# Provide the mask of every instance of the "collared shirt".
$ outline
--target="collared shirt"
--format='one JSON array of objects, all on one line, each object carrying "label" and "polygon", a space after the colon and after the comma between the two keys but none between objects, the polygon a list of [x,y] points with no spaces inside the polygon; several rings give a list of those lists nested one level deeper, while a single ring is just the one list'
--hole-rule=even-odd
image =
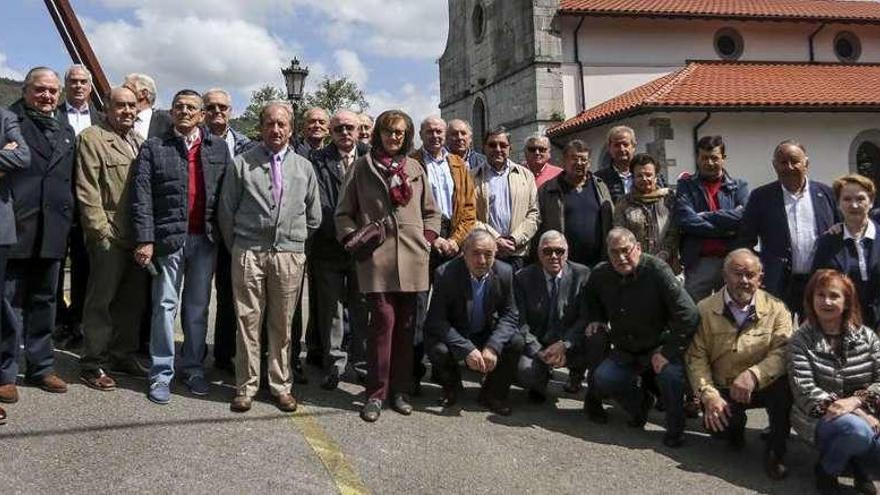
[{"label": "collared shirt", "polygon": [[727,308],[728,308],[736,323],[737,328],[742,329],[748,320],[754,312],[755,298],[754,294],[747,307],[743,308],[730,296],[726,286],[725,286],[722,293],[723,300]]},{"label": "collared shirt", "polygon": [[229,152],[230,156],[235,156],[235,138],[234,134],[231,129],[232,128],[227,127],[224,135],[223,136],[224,140],[227,145]]},{"label": "collared shirt", "polygon": [[134,126],[135,131],[139,133],[142,138],[146,139],[148,136],[150,124],[152,118],[153,112],[153,108],[148,108],[141,111],[137,114]]},{"label": "collared shirt", "polygon": [[192,149],[195,145],[201,143],[201,133],[200,128],[196,127],[189,133],[191,134],[185,136],[174,128],[174,133],[177,137],[182,139],[188,151]]},{"label": "collared shirt", "polygon": [[511,202],[509,182],[509,175],[511,168],[511,163],[509,159],[501,171],[497,171],[489,164],[486,165],[488,176],[489,201],[488,210],[488,215],[489,225],[502,235],[510,235],[511,211]]},{"label": "collared shirt", "polygon": [[69,102],[65,102],[65,110],[69,123],[74,130],[76,137],[84,130],[92,125],[91,121],[89,105],[85,104],[83,107],[78,109],[72,106]]},{"label": "collared shirt", "polygon": [[485,321],[485,301],[488,277],[488,271],[484,276],[478,279],[471,275],[470,280],[473,300],[471,315],[469,315],[470,319],[471,331],[478,332],[483,328]]},{"label": "collared shirt", "polygon": [[633,185],[633,178],[631,172],[627,171],[628,172],[621,172],[615,168],[615,170],[623,183],[624,189],[625,194],[629,194],[631,192]]},{"label": "collared shirt", "polygon": [[815,216],[809,188],[809,181],[807,180],[802,191],[795,193],[790,192],[780,184],[783,192],[784,204],[789,231],[792,256],[792,274],[810,274],[816,242],[818,237]]},{"label": "collared shirt", "polygon": [[868,264],[865,246],[864,239],[869,239],[874,243],[876,236],[876,229],[874,225],[874,222],[869,220],[866,229],[861,237],[854,237],[844,223],[843,238],[845,242],[849,239],[852,239],[854,244],[858,259],[858,263],[860,275],[862,281],[868,281]]},{"label": "collared shirt", "polygon": [[429,183],[432,190],[435,202],[444,218],[451,219],[453,214],[453,204],[454,184],[448,162],[448,153],[445,149],[441,149],[441,154],[440,158],[436,158],[423,149],[422,154],[423,158],[428,174]]}]

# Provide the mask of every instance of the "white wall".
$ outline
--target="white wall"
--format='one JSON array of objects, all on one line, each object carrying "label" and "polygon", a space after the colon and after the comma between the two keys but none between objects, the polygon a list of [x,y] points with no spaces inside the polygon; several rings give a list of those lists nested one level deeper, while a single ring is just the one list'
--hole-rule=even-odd
[{"label": "white wall", "polygon": [[[839,176],[850,172],[850,148],[854,139],[863,131],[880,128],[876,114],[864,113],[715,113],[700,130],[700,135],[720,134],[724,137],[728,157],[726,165],[731,174],[747,180],[752,188],[776,179],[771,165],[772,151],[778,143],[786,139],[797,139],[806,147],[810,161],[810,177],[828,184]],[[647,125],[650,118],[669,117],[673,121],[674,139],[666,141],[666,157],[676,161],[676,167],[669,170],[669,176],[673,178],[683,171],[693,171],[695,167],[692,132],[695,125],[704,117],[705,113],[677,113],[673,114],[651,114],[623,120],[612,125],[624,124],[634,128],[638,138],[638,152],[644,152],[646,143],[653,140],[653,129]],[[598,167],[607,131],[611,125],[605,125],[569,137],[584,139],[594,151],[594,166]]]}]

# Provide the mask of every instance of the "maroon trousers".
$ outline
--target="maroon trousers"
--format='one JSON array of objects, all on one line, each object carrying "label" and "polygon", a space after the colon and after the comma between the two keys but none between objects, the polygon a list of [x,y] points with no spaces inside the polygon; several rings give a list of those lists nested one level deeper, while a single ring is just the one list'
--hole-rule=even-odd
[{"label": "maroon trousers", "polygon": [[412,387],[413,343],[415,316],[417,304],[417,293],[392,292],[394,293],[370,293],[366,295],[370,311],[370,323],[366,338],[367,366],[366,392],[367,398],[384,400],[388,398],[389,393],[409,393]]}]

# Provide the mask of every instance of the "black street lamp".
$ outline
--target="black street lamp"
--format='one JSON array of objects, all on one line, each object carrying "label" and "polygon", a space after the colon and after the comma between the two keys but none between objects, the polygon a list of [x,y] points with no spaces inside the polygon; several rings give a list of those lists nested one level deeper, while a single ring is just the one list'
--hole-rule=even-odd
[{"label": "black street lamp", "polygon": [[301,67],[298,59],[293,58],[289,67],[280,69],[284,77],[287,90],[287,97],[296,112],[299,103],[302,99],[303,95],[304,83],[309,73],[308,68]]}]

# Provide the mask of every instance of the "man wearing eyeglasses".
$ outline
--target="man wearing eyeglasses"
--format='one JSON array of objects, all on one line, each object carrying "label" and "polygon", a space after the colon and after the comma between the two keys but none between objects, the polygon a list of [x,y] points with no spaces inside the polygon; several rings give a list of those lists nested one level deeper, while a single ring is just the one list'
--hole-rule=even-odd
[{"label": "man wearing eyeglasses", "polygon": [[314,232],[309,249],[309,279],[315,292],[310,294],[314,299],[316,328],[318,332],[320,347],[308,353],[319,352],[325,374],[320,386],[327,390],[334,390],[346,369],[349,354],[343,349],[344,325],[344,309],[348,307],[349,317],[351,359],[355,367],[362,366],[365,375],[365,347],[366,311],[363,299],[359,292],[353,259],[342,247],[335,235],[335,210],[349,171],[368,150],[368,146],[358,141],[358,127],[360,123],[357,113],[341,109],[329,121],[331,144],[312,154],[312,164],[314,168],[320,193],[322,219],[320,227]]},{"label": "man wearing eyeglasses", "polygon": [[[230,253],[223,243],[218,243],[215,279],[214,283],[217,297],[214,338],[214,368],[233,371],[232,360],[235,354],[235,335],[236,331],[230,268],[231,264]],[[230,94],[223,89],[215,88],[205,92],[202,97],[205,110],[205,125],[208,131],[225,142],[230,153],[234,157],[248,150],[256,144],[243,134],[232,128],[229,124],[232,112],[232,102]]]},{"label": "man wearing eyeglasses", "polygon": [[538,243],[538,263],[530,265],[516,273],[514,279],[514,288],[520,315],[520,328],[525,338],[525,347],[518,366],[518,375],[520,383],[529,390],[529,396],[532,401],[540,403],[546,401],[546,390],[553,368],[568,367],[571,380],[564,387],[566,392],[577,393],[580,389],[584,374],[590,362],[597,364],[604,356],[605,344],[598,341],[606,339],[605,333],[598,333],[587,343],[584,338],[587,319],[584,291],[590,270],[586,266],[568,261],[568,245],[563,234],[555,229],[543,233]]},{"label": "man wearing eyeglasses", "polygon": [[697,308],[668,265],[657,257],[642,253],[640,245],[632,232],[622,227],[615,227],[607,235],[607,251],[610,262],[602,262],[591,271],[585,292],[589,323],[586,329],[587,338],[599,332],[608,332],[613,349],[597,368],[585,404],[589,418],[596,423],[607,423],[608,417],[601,405],[601,399],[606,396],[616,399],[630,416],[629,427],[642,429],[646,423],[648,413],[653,406],[654,396],[646,390],[649,380],[655,380],[666,408],[666,431],[662,444],[675,449],[682,445],[685,422],[683,403],[685,380],[683,357],[699,323]]},{"label": "man wearing eyeglasses", "polygon": [[563,169],[550,163],[551,152],[549,139],[541,135],[533,135],[526,140],[524,148],[525,156],[525,164],[534,175],[537,189],[540,189],[543,184],[562,173]]},{"label": "man wearing eyeglasses", "polygon": [[495,237],[497,248],[497,257],[511,265],[515,271],[524,266],[532,238],[536,234],[540,217],[537,200],[537,191],[533,174],[525,167],[509,160],[510,145],[509,134],[506,130],[499,128],[487,132],[484,141],[484,150],[488,162],[473,171],[477,216],[476,228],[485,229]]},{"label": "man wearing eyeglasses", "polygon": [[160,138],[151,138],[142,145],[135,164],[132,194],[131,212],[135,244],[135,261],[142,266],[152,265],[157,272],[152,281],[152,304],[150,354],[152,362],[149,374],[150,383],[148,398],[159,405],[170,402],[170,384],[175,372],[174,326],[177,309],[181,307],[184,340],[181,360],[185,383],[193,395],[207,395],[209,388],[204,375],[203,361],[206,351],[207,316],[216,256],[216,209],[221,182],[226,171],[233,163],[225,141],[200,127],[204,119],[203,101],[199,93],[185,88],[174,96],[172,107],[173,129]]},{"label": "man wearing eyeglasses", "polygon": [[568,258],[573,261],[590,267],[594,266],[604,258],[604,240],[613,223],[613,208],[612,197],[604,181],[591,171],[591,150],[581,140],[573,140],[564,147],[563,162],[564,173],[547,182],[538,192],[538,202],[541,213],[541,231],[556,230],[563,233],[569,246]]}]

